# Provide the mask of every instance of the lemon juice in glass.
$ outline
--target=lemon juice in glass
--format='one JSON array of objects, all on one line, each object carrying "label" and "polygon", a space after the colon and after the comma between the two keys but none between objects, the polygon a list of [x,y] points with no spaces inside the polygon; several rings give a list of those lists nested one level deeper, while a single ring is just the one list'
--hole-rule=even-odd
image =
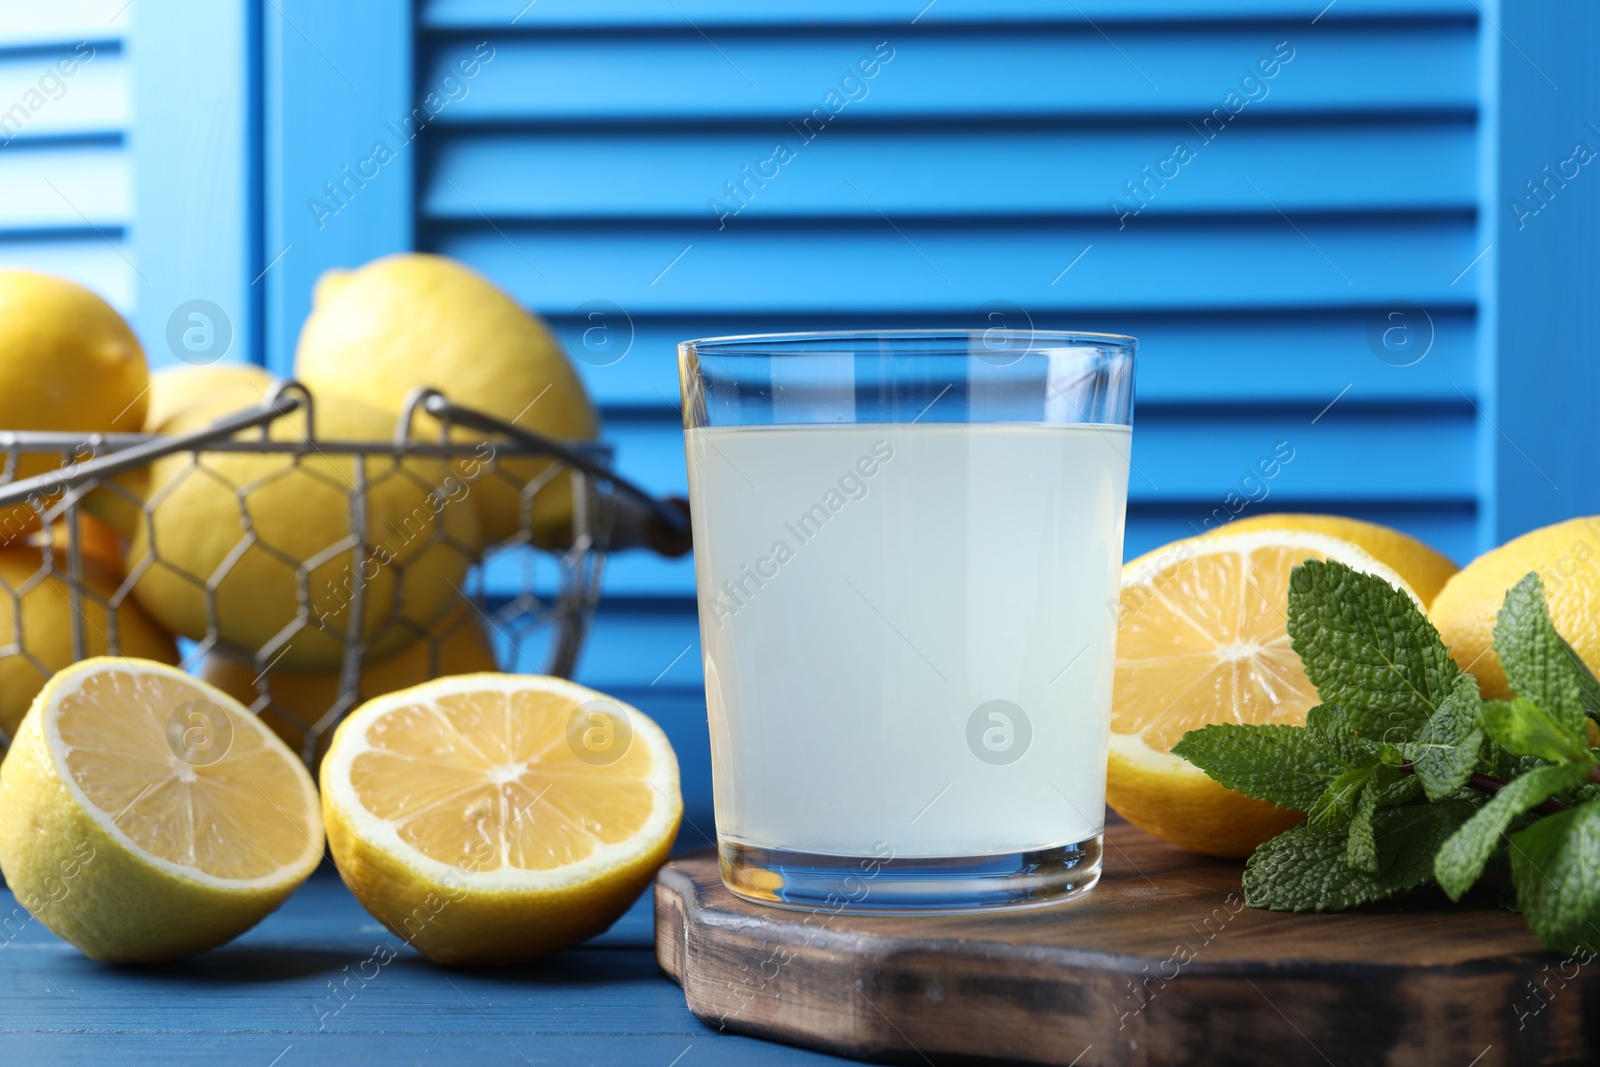
[{"label": "lemon juice in glass", "polygon": [[796,907],[873,911],[981,909],[1058,901],[1091,887],[1099,875],[1105,768],[1130,441],[1134,340],[1112,335],[990,331],[779,335],[690,341],[680,345],[680,367],[721,870],[728,888],[749,899]]}]

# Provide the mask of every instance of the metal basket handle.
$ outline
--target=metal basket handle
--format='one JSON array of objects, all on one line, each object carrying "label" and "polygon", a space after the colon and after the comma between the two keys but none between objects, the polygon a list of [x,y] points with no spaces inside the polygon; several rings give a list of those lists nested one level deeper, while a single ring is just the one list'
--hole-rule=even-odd
[{"label": "metal basket handle", "polygon": [[437,453],[446,447],[412,441],[409,430],[419,409],[441,421],[446,439],[449,424],[504,436],[536,455],[545,455],[612,488],[612,532],[607,545],[608,550],[644,547],[668,557],[682,556],[692,548],[688,506],[680,497],[658,498],[577,447],[570,446],[477,410],[455,404],[436,389],[418,389],[409,396],[398,421],[393,443],[321,441],[314,433],[311,391],[297,381],[284,381],[259,405],[221,418],[202,429],[174,435],[37,433],[0,433],[0,450],[15,447],[25,439],[29,445],[63,449],[113,449],[107,454],[0,487],[0,509],[69,493],[176,453],[203,450],[261,449],[262,444],[231,441],[240,432],[259,427],[264,432],[271,423],[305,407],[308,425],[304,441],[281,443],[282,451],[371,451],[380,446],[402,453]]}]

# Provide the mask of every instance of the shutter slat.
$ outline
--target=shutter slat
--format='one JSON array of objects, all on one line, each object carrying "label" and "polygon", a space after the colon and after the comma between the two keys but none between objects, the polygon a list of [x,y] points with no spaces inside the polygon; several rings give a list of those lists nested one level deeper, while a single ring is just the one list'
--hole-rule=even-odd
[{"label": "shutter slat", "polygon": [[[1082,0],[1068,7],[1057,0],[840,0],[767,0],[759,4],[730,4],[723,0],[610,0],[603,4],[580,0],[427,0],[421,11],[421,25],[431,29],[473,29],[598,27],[620,24],[676,29],[690,22],[699,26],[787,26],[811,23],[892,25],[911,23],[936,25],[941,23],[982,24],[1013,21],[1069,24],[1091,18],[1103,26],[1149,20],[1234,20],[1291,19],[1304,24],[1319,14],[1324,4],[1290,0]],[[1377,17],[1471,20],[1477,15],[1474,5],[1466,0],[1340,0],[1323,11],[1318,24]]]},{"label": "shutter slat", "polygon": [[[1024,318],[1012,312],[1003,320],[1016,326],[1133,334],[1140,340],[1138,402],[1141,415],[1151,404],[1210,403],[1271,403],[1324,404],[1348,384],[1351,396],[1365,402],[1461,401],[1462,395],[1477,397],[1475,323],[1470,310],[1436,309],[1419,317],[1390,305],[1333,312],[1233,313],[1214,315],[1156,315],[1112,313],[1097,309]],[[658,409],[678,402],[676,343],[693,336],[732,336],[768,330],[967,328],[996,324],[970,312],[903,318],[882,314],[803,317],[623,317],[602,309],[597,318],[550,314],[592,397],[607,409]],[[1415,348],[1404,355],[1387,351],[1388,362],[1375,357],[1371,347],[1385,329],[1410,330]]]},{"label": "shutter slat", "polygon": [[799,29],[770,33],[723,34],[714,47],[688,26],[682,34],[618,32],[495,39],[493,57],[471,80],[456,79],[456,65],[479,43],[470,35],[438,41],[425,50],[418,97],[434,92],[438,124],[498,122],[709,122],[762,119],[783,123],[908,119],[1153,116],[1196,122],[1223,109],[1257,62],[1285,40],[1295,57],[1257,92],[1259,102],[1235,105],[1241,121],[1269,112],[1401,114],[1447,110],[1469,113],[1476,109],[1476,37],[1470,25],[1394,23],[1310,28],[1300,21],[1292,25],[1176,28],[1153,23],[1121,33],[1114,48],[1089,25],[1028,30],[925,32],[887,42],[894,57],[856,90],[853,103],[828,102],[850,70],[887,38],[872,33]]},{"label": "shutter slat", "polygon": [[[1229,128],[1207,143],[1186,123],[1067,128],[837,129],[806,143],[788,128],[695,132],[462,134],[456,130],[436,144],[422,211],[433,220],[499,220],[673,218],[733,226],[764,218],[909,216],[1087,216],[1099,220],[1138,211],[1130,226],[1159,215],[1241,213],[1342,210],[1472,210],[1475,204],[1475,126],[1463,121],[1286,125],[1278,121]],[[1274,194],[1270,205],[1241,175]],[[1179,143],[1192,153],[1184,163]]]},{"label": "shutter slat", "polygon": [[[434,249],[475,264],[532,307],[567,310],[594,298],[610,299],[632,314],[763,312],[779,314],[949,312],[1004,297],[1035,313],[1086,308],[1113,310],[1328,308],[1402,300],[1432,308],[1465,307],[1472,293],[1450,283],[1479,251],[1470,216],[1413,214],[1296,219],[1293,225],[1278,216],[1174,222],[1151,219],[1117,234],[1104,225],[1001,221],[952,224],[868,219],[853,224],[731,227],[720,233],[706,226],[537,227],[524,225],[433,227],[427,238]],[[893,181],[888,176],[862,177],[863,191]],[[1091,250],[1064,276],[1075,257],[1091,244]]]}]

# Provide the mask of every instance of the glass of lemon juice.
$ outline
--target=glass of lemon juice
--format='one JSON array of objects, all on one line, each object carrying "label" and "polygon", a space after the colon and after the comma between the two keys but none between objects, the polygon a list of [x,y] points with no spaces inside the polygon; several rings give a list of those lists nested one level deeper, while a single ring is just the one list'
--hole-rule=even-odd
[{"label": "glass of lemon juice", "polygon": [[1092,887],[1100,872],[1107,744],[1130,443],[1135,340],[1111,335],[991,330],[771,335],[687,341],[679,349],[702,648],[711,735],[718,844],[723,880],[740,897],[793,907],[865,911],[986,909],[1057,901]]}]

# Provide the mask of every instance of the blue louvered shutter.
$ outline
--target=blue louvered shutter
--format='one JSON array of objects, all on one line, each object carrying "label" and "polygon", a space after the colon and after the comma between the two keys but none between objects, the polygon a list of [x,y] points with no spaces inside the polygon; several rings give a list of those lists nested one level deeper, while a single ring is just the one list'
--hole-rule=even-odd
[{"label": "blue louvered shutter", "polygon": [[138,281],[128,238],[133,208],[132,167],[128,146],[130,78],[123,40],[128,16],[110,22],[117,5],[83,3],[11,4],[0,24],[0,265],[47,271],[72,278],[96,291],[126,315],[135,309]]}]

